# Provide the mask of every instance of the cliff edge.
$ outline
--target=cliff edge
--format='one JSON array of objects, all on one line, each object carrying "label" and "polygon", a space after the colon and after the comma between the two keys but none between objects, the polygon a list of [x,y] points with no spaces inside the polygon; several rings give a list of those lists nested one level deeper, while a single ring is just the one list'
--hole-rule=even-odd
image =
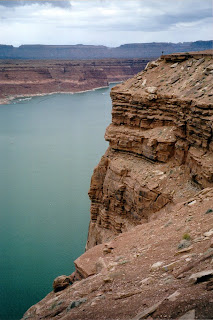
[{"label": "cliff edge", "polygon": [[212,103],[213,87],[212,78],[213,74],[212,55],[211,51],[191,54],[175,54],[162,57],[156,61],[148,63],[147,68],[133,78],[113,88],[111,92],[112,104],[112,122],[106,131],[105,138],[109,143],[109,148],[94,171],[91,182],[89,194],[91,201],[91,220],[88,239],[87,248],[108,240],[120,232],[124,232],[135,225],[149,220],[151,216],[162,208],[185,200],[199,189],[213,186],[213,151],[212,124],[213,116]]},{"label": "cliff edge", "polygon": [[26,312],[23,319],[100,319],[170,319],[213,319],[213,134],[213,51],[209,51],[167,55],[149,63],[144,70],[131,79],[113,88],[111,92],[112,102],[112,122],[106,131],[105,138],[109,143],[109,148],[94,171],[89,192],[91,203],[91,218],[88,236],[87,251],[75,261],[76,272],[67,279],[61,278],[56,281],[61,281],[61,287],[48,295],[41,301]]}]

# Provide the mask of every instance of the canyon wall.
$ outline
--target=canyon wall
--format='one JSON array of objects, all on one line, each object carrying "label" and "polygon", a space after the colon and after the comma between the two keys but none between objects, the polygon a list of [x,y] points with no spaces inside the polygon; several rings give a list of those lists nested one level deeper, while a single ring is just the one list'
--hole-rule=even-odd
[{"label": "canyon wall", "polygon": [[18,47],[14,47],[11,45],[0,45],[0,59],[63,59],[67,60],[72,59],[86,59],[123,58],[144,58],[142,57],[150,58],[157,57],[162,54],[162,51],[167,54],[174,52],[185,52],[212,49],[213,42],[211,41],[201,41],[177,43],[160,42],[124,44],[118,47],[108,47],[101,45],[84,45],[80,44],[74,45],[22,45]]},{"label": "canyon wall", "polygon": [[105,138],[109,143],[109,148],[94,171],[89,192],[91,203],[91,218],[88,236],[87,251],[75,261],[76,272],[70,276],[62,276],[55,279],[52,292],[26,312],[23,319],[129,320],[154,319],[213,319],[212,301],[213,279],[213,94],[213,51],[193,53],[165,55],[154,61],[149,62],[145,69],[127,81],[114,87],[111,91],[112,103],[112,122],[107,129]]},{"label": "canyon wall", "polygon": [[0,60],[0,102],[4,103],[8,98],[12,97],[59,92],[76,92],[94,89],[94,88],[108,86],[109,82],[117,82],[125,80],[131,77],[144,68],[149,60],[145,59],[108,59],[104,60],[59,61],[39,60]]},{"label": "canyon wall", "polygon": [[91,201],[91,219],[88,238],[87,248],[103,242],[135,225],[148,220],[151,214],[157,212],[167,204],[181,201],[189,193],[188,182],[192,181],[197,187],[202,188],[213,186],[213,129],[212,124],[213,116],[212,103],[213,87],[212,78],[213,74],[212,55],[199,53],[190,55],[179,55],[163,56],[155,62],[150,62],[144,70],[133,78],[113,88],[111,92],[112,104],[112,122],[106,131],[105,138],[109,143],[109,148],[94,171],[91,182],[89,194]]}]

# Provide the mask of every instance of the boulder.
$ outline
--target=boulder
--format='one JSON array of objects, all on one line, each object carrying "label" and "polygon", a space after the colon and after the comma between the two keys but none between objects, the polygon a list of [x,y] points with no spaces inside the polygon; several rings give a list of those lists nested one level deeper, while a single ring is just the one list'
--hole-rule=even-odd
[{"label": "boulder", "polygon": [[155,94],[157,91],[157,87],[148,87],[144,90],[148,93],[151,94]]},{"label": "boulder", "polygon": [[68,287],[71,283],[71,281],[70,277],[65,275],[61,275],[56,278],[55,279],[53,283],[53,287],[55,293],[56,292],[63,290]]}]

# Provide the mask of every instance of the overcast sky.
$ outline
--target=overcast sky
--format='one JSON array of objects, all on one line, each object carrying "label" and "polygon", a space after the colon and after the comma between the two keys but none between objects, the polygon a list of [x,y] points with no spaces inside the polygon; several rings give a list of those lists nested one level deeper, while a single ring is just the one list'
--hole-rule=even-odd
[{"label": "overcast sky", "polygon": [[80,0],[36,1],[32,0],[24,1],[19,1],[5,0],[0,2],[0,43],[18,46],[22,44],[98,44],[110,46],[118,46],[125,43],[160,42],[178,42],[202,40],[208,40],[212,39],[213,30],[212,13],[212,0]]}]

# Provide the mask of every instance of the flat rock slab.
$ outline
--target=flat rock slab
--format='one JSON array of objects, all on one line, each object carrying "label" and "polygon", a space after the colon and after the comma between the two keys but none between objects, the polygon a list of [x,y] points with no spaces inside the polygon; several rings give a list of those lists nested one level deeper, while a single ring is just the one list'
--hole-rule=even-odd
[{"label": "flat rock slab", "polygon": [[103,244],[93,247],[88,251],[87,251],[82,255],[74,261],[75,266],[77,271],[80,273],[83,278],[87,278],[89,276],[93,275],[97,272],[96,267],[96,263],[100,257],[103,257],[103,249],[105,248]]},{"label": "flat rock slab", "polygon": [[163,300],[162,300],[157,303],[146,309],[137,315],[131,320],[139,320],[144,319],[156,311],[158,307],[162,304]]},{"label": "flat rock slab", "polygon": [[195,318],[195,310],[193,309],[189,311],[179,318],[177,319],[180,320],[194,320]]},{"label": "flat rock slab", "polygon": [[208,280],[212,278],[213,276],[213,269],[209,270],[207,270],[193,274],[189,277],[189,282],[192,284],[194,284],[198,282],[203,282]]}]

